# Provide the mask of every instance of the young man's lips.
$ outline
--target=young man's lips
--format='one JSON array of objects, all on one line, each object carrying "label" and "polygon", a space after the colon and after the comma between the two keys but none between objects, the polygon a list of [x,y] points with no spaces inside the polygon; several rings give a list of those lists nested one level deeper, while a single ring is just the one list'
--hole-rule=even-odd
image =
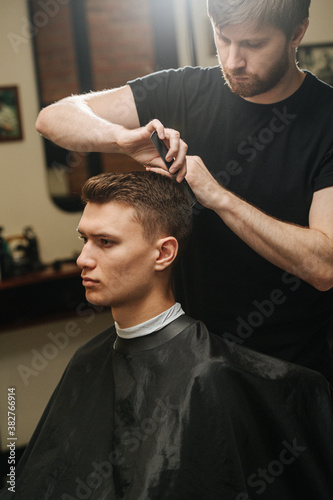
[{"label": "young man's lips", "polygon": [[98,283],[98,281],[85,276],[82,276],[82,282],[83,286],[92,286]]}]

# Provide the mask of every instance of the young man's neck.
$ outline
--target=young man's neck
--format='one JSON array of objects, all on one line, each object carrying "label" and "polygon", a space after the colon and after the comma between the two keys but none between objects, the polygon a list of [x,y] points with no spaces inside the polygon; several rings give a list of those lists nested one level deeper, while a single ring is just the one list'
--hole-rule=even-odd
[{"label": "young man's neck", "polygon": [[165,311],[169,309],[176,303],[172,292],[169,293],[162,296],[156,294],[148,300],[143,300],[138,303],[134,303],[111,307],[112,314],[113,318],[121,329],[131,328],[147,321],[161,314]]}]

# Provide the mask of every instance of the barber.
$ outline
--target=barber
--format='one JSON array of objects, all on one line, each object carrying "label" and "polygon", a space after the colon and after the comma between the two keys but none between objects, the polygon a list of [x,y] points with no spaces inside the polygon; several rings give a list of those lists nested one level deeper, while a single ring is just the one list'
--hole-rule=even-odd
[{"label": "barber", "polygon": [[194,227],[192,240],[176,278],[176,296],[189,315],[203,320],[211,331],[224,337],[231,350],[237,344],[318,370],[332,381],[332,359],[327,340],[332,319],[333,253],[333,135],[332,130],[333,90],[310,73],[298,68],[296,52],[309,24],[309,0],[247,0],[239,4],[223,0],[208,0],[208,11],[213,27],[220,65],[212,68],[185,68],[160,72],[129,82],[121,88],[66,98],[42,110],[37,121],[38,131],[61,146],[73,150],[123,153],[154,170],[165,168],[149,138],[154,129],[169,147],[168,159],[175,159],[171,170],[180,182],[185,176],[199,202],[194,209]]}]

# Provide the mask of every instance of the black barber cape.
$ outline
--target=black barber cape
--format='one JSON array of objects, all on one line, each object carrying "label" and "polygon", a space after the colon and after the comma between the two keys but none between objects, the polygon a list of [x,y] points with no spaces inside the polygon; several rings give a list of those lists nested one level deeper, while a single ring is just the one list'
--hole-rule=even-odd
[{"label": "black barber cape", "polygon": [[223,339],[210,334],[202,323],[188,319],[191,323],[173,338],[156,333],[150,336],[151,342],[140,347],[140,338],[129,355],[115,350],[116,333],[113,326],[78,350],[68,366],[45,411],[18,467],[15,495],[4,489],[0,499],[31,500],[117,499],[136,500],[246,500],[250,499],[273,500],[333,500],[333,430],[332,401],[329,383],[316,372],[251,351],[239,346],[227,345]]}]

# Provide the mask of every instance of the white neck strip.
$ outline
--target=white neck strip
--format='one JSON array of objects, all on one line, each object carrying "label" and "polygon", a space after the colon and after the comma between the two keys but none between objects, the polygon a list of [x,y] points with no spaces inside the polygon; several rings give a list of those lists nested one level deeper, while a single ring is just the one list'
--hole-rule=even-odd
[{"label": "white neck strip", "polygon": [[159,315],[143,323],[139,324],[129,328],[123,329],[119,328],[119,325],[115,321],[115,325],[116,331],[118,336],[125,339],[131,339],[144,336],[162,329],[164,327],[182,315],[185,314],[180,304],[176,302],[171,308],[165,311]]}]

